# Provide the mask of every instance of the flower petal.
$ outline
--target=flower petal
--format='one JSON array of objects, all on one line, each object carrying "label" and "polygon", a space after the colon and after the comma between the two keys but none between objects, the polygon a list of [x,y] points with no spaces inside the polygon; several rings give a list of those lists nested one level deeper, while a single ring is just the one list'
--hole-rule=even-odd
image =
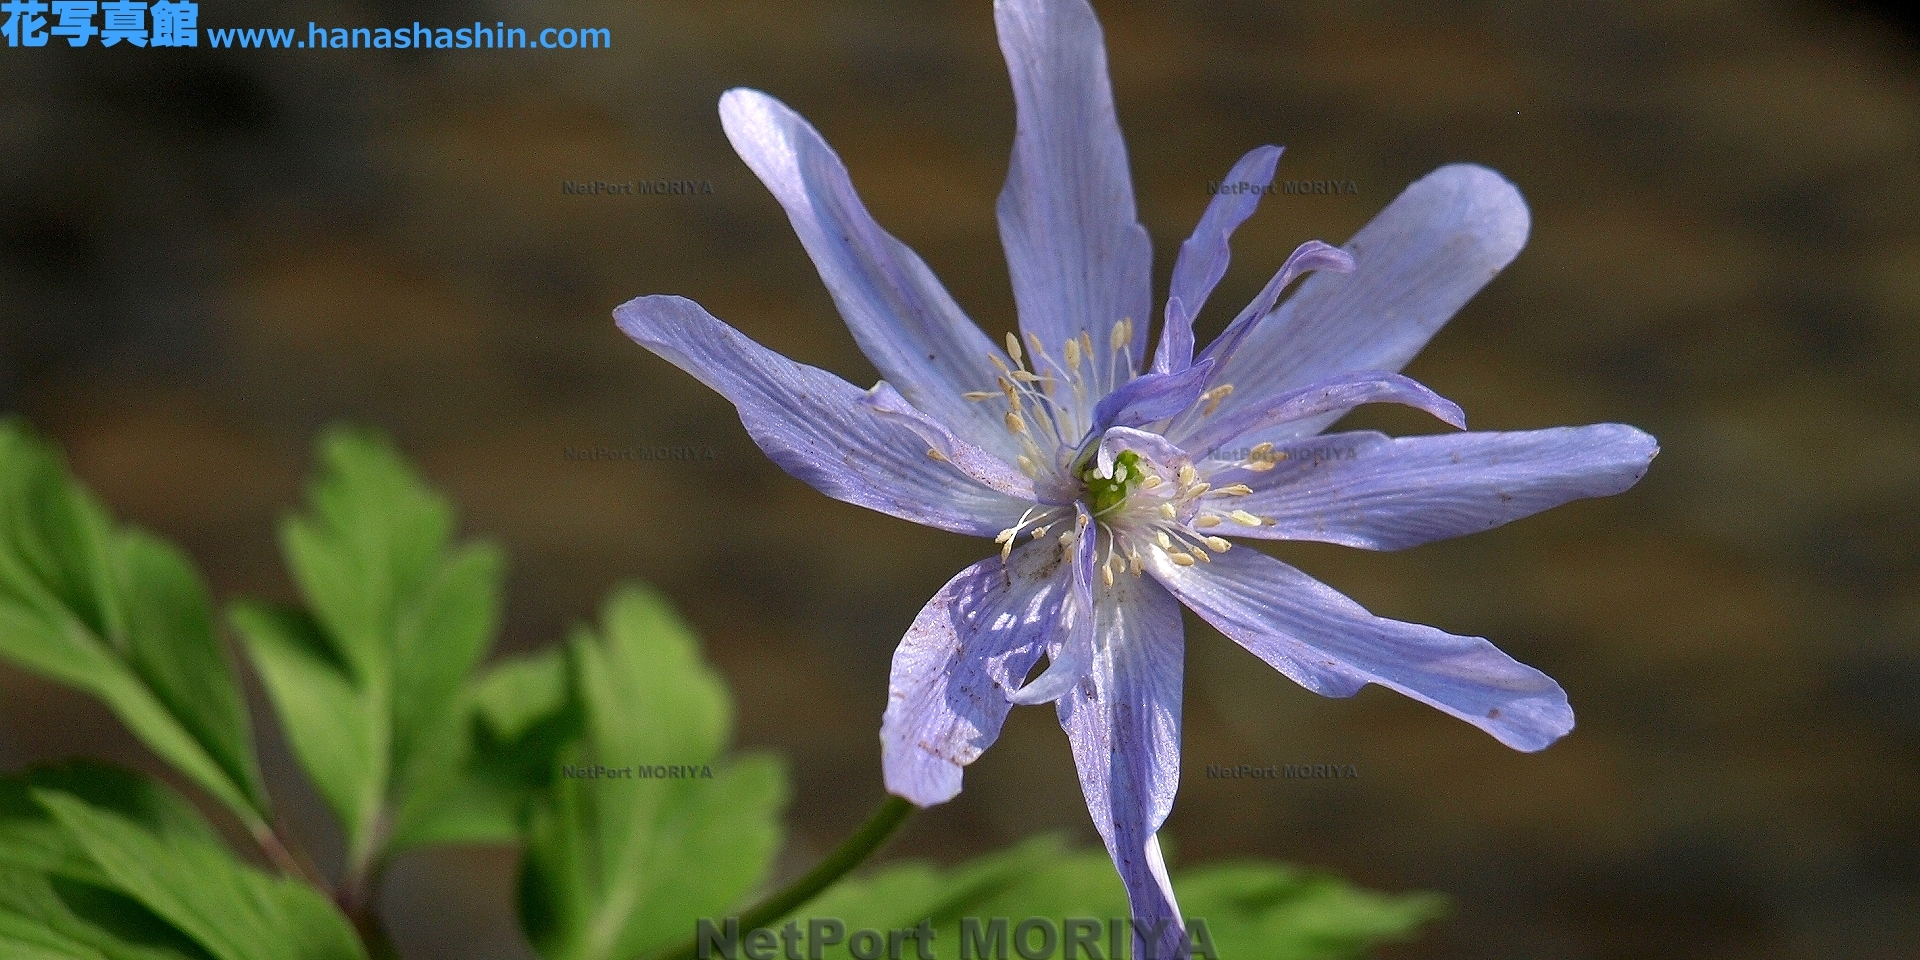
[{"label": "flower petal", "polygon": [[1291,283],[1310,272],[1323,271],[1338,273],[1351,273],[1356,266],[1352,256],[1342,250],[1318,240],[1309,240],[1296,248],[1262,290],[1203,352],[1200,358],[1213,360],[1218,365],[1224,365],[1260,322],[1268,318],[1280,296]]},{"label": "flower petal", "polygon": [[[1441,326],[1518,254],[1528,235],[1529,213],[1517,190],[1497,173],[1479,166],[1460,164],[1442,167],[1409,187],[1345,246],[1357,264],[1351,274],[1323,272],[1312,275],[1274,315],[1255,326],[1242,348],[1219,372],[1219,380],[1236,384],[1236,394],[1223,405],[1229,409],[1248,398],[1284,393],[1336,374],[1360,370],[1396,371],[1403,368]],[[1329,415],[1310,432],[1324,428]]]},{"label": "flower petal", "polygon": [[1371,549],[1392,550],[1490,529],[1575,499],[1615,495],[1636,484],[1659,449],[1653,437],[1629,425],[1601,424],[1530,431],[1469,433],[1392,438],[1371,431],[1317,436],[1301,456],[1289,456],[1265,472],[1235,471],[1232,477],[1255,491],[1234,501],[1234,507],[1275,520],[1276,524],[1235,532],[1238,536],[1330,542]]},{"label": "flower petal", "polygon": [[1564,691],[1547,675],[1512,659],[1483,638],[1455,636],[1427,626],[1374,617],[1349,598],[1293,568],[1252,549],[1239,549],[1216,555],[1210,565],[1177,567],[1155,550],[1149,563],[1153,576],[1209,623],[1305,688],[1329,697],[1347,697],[1369,682],[1386,686],[1481,728],[1506,745],[1525,752],[1543,749],[1573,728],[1573,717]]},{"label": "flower petal", "polygon": [[1020,683],[1058,632],[1063,602],[1070,589],[1061,573],[1058,544],[1045,542],[1018,547],[1006,562],[996,555],[972,565],[948,582],[925,606],[903,638],[893,658],[888,703],[880,728],[886,789],[923,807],[947,801],[961,790],[962,771],[996,739],[1012,704],[1006,695]]},{"label": "flower petal", "polygon": [[961,397],[967,391],[992,390],[998,374],[988,357],[1000,355],[997,347],[963,312],[918,255],[880,227],[862,204],[838,155],[803,118],[774,98],[752,89],[731,89],[720,100],[722,123],[735,149],[781,203],[861,349],[880,372],[912,405],[955,429],[975,443],[1012,457],[1018,450],[991,409]]},{"label": "flower petal", "polygon": [[831,497],[919,523],[961,533],[990,536],[1015,523],[1029,504],[984,486],[926,453],[927,445],[905,425],[878,414],[863,401],[866,392],[825,371],[796,363],[759,345],[683,297],[651,296],[633,299],[613,312],[620,327],[629,337],[689,373],[734,403],[752,439],[784,470]]},{"label": "flower petal", "polygon": [[[1055,546],[1065,552],[1071,566],[1065,574],[1067,593],[1059,612],[1060,620],[1048,650],[1050,663],[1042,675],[1009,693],[1009,699],[1015,704],[1034,705],[1055,701],[1073,689],[1093,665],[1095,636],[1093,573],[1097,539],[1091,526],[1091,518],[1084,503],[1075,501],[1074,542],[1069,546]],[[1038,540],[1044,550],[1048,541]]]},{"label": "flower petal", "polygon": [[1194,353],[1193,321],[1228,268],[1231,256],[1230,238],[1234,230],[1254,213],[1266,188],[1270,185],[1283,148],[1269,145],[1255,148],[1235,163],[1189,238],[1181,246],[1173,269],[1163,329],[1152,367],[1155,373],[1174,373],[1191,366]]},{"label": "flower petal", "polygon": [[1086,332],[1093,344],[1092,369],[1101,377],[1111,368],[1111,331],[1117,322],[1131,318],[1135,327],[1126,345],[1134,371],[1143,363],[1150,306],[1151,241],[1137,219],[1126,153],[1115,112],[1100,25],[1086,0],[995,0],[995,19],[1014,87],[1017,123],[1011,166],[997,209],[1022,330],[1039,338],[1057,360],[1066,340]]},{"label": "flower petal", "polygon": [[1094,664],[1078,686],[1056,704],[1059,720],[1069,739],[1088,808],[1127,888],[1136,929],[1152,930],[1158,923],[1160,935],[1147,942],[1136,941],[1134,956],[1184,957],[1184,930],[1155,836],[1171,808],[1178,785],[1184,644],[1179,604],[1153,579],[1123,576],[1099,595]]},{"label": "flower petal", "polygon": [[1393,402],[1418,408],[1459,429],[1466,426],[1462,409],[1412,379],[1393,373],[1360,372],[1334,376],[1312,386],[1268,398],[1262,403],[1244,403],[1234,410],[1201,420],[1198,425],[1183,433],[1170,430],[1170,435],[1183,447],[1206,456],[1230,443],[1250,444],[1257,439],[1275,443],[1298,436],[1301,423],[1316,423],[1325,416],[1337,417],[1361,405],[1378,402]]},{"label": "flower petal", "polygon": [[979,448],[954,435],[946,426],[915,408],[891,385],[883,381],[863,396],[863,402],[882,417],[905,425],[958,470],[985,486],[1021,500],[1033,502],[1036,498],[1034,481],[998,457]]},{"label": "flower petal", "polygon": [[1090,434],[1100,434],[1110,427],[1137,427],[1171,418],[1192,407],[1206,388],[1214,366],[1210,359],[1171,374],[1147,373],[1135,378],[1100,400],[1095,407]]}]

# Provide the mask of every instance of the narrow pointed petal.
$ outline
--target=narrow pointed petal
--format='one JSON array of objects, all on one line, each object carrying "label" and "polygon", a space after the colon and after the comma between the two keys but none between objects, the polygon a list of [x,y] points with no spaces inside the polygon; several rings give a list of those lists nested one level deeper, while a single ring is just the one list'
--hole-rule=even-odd
[{"label": "narrow pointed petal", "polygon": [[[1229,409],[1248,398],[1293,390],[1333,375],[1360,370],[1399,371],[1458,310],[1516,256],[1528,236],[1529,214],[1517,190],[1497,173],[1479,166],[1460,164],[1442,167],[1412,185],[1344,246],[1356,262],[1351,274],[1316,273],[1271,317],[1255,326],[1240,350],[1221,369],[1220,378],[1237,386],[1236,396],[1226,402]],[[1313,432],[1332,420],[1324,417]]]},{"label": "narrow pointed petal", "polygon": [[1017,451],[1000,426],[998,416],[985,405],[964,400],[963,392],[992,389],[997,373],[988,358],[999,350],[963,312],[919,256],[875,223],[857,195],[838,155],[804,119],[779,101],[757,91],[736,88],[722,96],[720,108],[724,129],[738,153],[781,203],[861,349],[880,372],[912,405],[955,429],[972,442],[1011,456]]},{"label": "narrow pointed petal", "polygon": [[1210,383],[1213,366],[1211,361],[1202,362],[1172,374],[1146,373],[1132,380],[1100,400],[1095,408],[1091,433],[1101,433],[1110,427],[1137,427],[1171,418],[1191,408]]},{"label": "narrow pointed petal", "polygon": [[763,451],[786,471],[833,498],[941,529],[988,537],[1013,524],[1030,504],[980,484],[954,467],[926,456],[927,444],[908,427],[873,410],[864,401],[866,392],[827,372],[791,361],[757,344],[683,297],[653,296],[634,299],[615,310],[616,323],[629,337],[698,379],[735,404],[744,426]]},{"label": "narrow pointed petal", "polygon": [[897,390],[883,381],[865,395],[862,401],[882,417],[905,425],[958,470],[985,486],[1020,500],[1031,502],[1037,499],[1033,480],[997,456],[971,444],[956,435],[943,424],[914,408]]},{"label": "narrow pointed petal", "polygon": [[1234,230],[1254,213],[1265,190],[1271,183],[1283,148],[1269,145],[1252,149],[1236,163],[1211,201],[1191,236],[1181,246],[1173,269],[1164,324],[1152,367],[1155,373],[1173,373],[1192,365],[1194,350],[1193,321],[1228,268],[1231,256],[1230,238]]},{"label": "narrow pointed petal", "polygon": [[1086,0],[995,0],[995,17],[1016,100],[1016,132],[1011,166],[997,209],[1022,330],[1037,336],[1056,359],[1065,340],[1087,333],[1092,341],[1094,370],[1109,369],[1111,330],[1122,319],[1133,320],[1133,335],[1125,345],[1137,370],[1143,362],[1150,307],[1150,240],[1137,219],[1126,153],[1115,112],[1100,26]]},{"label": "narrow pointed petal", "polygon": [[1178,785],[1184,645],[1179,604],[1153,579],[1125,576],[1101,592],[1097,622],[1099,634],[1093,666],[1077,687],[1057,703],[1057,713],[1071,745],[1088,808],[1127,888],[1134,920],[1140,929],[1160,931],[1151,941],[1136,940],[1134,956],[1184,957],[1184,930],[1155,835],[1170,811]]},{"label": "narrow pointed petal", "polygon": [[1291,567],[1249,548],[1218,555],[1206,566],[1177,567],[1156,552],[1150,568],[1153,576],[1209,623],[1305,688],[1329,697],[1347,697],[1369,682],[1383,685],[1481,728],[1509,747],[1528,752],[1544,748],[1573,729],[1573,716],[1564,692],[1550,677],[1509,657],[1484,638],[1455,636],[1431,627],[1375,617],[1347,597]]},{"label": "narrow pointed petal", "polygon": [[[1085,505],[1076,501],[1075,540],[1071,546],[1063,548],[1056,543],[1054,549],[1065,549],[1066,568],[1061,575],[1066,580],[1067,592],[1059,611],[1060,619],[1049,652],[1050,665],[1039,677],[1010,692],[1009,698],[1014,704],[1035,705],[1056,701],[1076,686],[1092,666],[1095,654],[1094,561],[1097,538]],[[1048,541],[1040,541],[1040,547],[1045,550]]]},{"label": "narrow pointed petal", "polygon": [[1355,262],[1349,253],[1318,240],[1310,240],[1296,248],[1262,290],[1235,318],[1221,336],[1207,346],[1201,357],[1224,366],[1254,329],[1271,314],[1282,293],[1296,280],[1312,272],[1350,273],[1355,269]]},{"label": "narrow pointed petal", "polygon": [[1659,447],[1652,436],[1620,423],[1526,431],[1452,434],[1391,438],[1372,431],[1316,436],[1267,472],[1234,471],[1230,480],[1247,484],[1254,493],[1234,500],[1235,507],[1276,520],[1274,525],[1236,531],[1235,536],[1329,542],[1370,549],[1394,550],[1497,527],[1575,499],[1608,496],[1625,491],[1644,476]]},{"label": "narrow pointed petal", "polygon": [[997,738],[1012,703],[1007,694],[1017,687],[1055,637],[1069,584],[1060,573],[1057,544],[1046,542],[1019,546],[1005,563],[997,555],[968,567],[942,588],[922,610],[895,652],[881,734],[886,789],[923,807],[945,802],[960,792],[963,770]]},{"label": "narrow pointed petal", "polygon": [[1397,403],[1420,409],[1459,429],[1466,426],[1462,409],[1412,379],[1393,373],[1362,372],[1335,376],[1309,387],[1272,397],[1261,403],[1244,403],[1236,409],[1199,420],[1198,426],[1173,434],[1184,448],[1196,451],[1215,451],[1227,446],[1245,447],[1261,440],[1273,442],[1298,436],[1299,424],[1318,424],[1323,417],[1337,417],[1359,406],[1379,402]]}]

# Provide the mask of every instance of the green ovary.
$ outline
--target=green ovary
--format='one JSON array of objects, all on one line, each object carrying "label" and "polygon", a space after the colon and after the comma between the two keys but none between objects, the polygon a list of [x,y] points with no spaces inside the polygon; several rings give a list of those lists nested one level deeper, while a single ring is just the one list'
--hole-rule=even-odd
[{"label": "green ovary", "polygon": [[1081,478],[1085,488],[1090,511],[1096,516],[1102,515],[1121,504],[1145,477],[1146,471],[1139,466],[1142,457],[1132,451],[1125,451],[1116,456],[1112,478],[1104,478],[1097,475],[1091,465],[1082,473]]}]

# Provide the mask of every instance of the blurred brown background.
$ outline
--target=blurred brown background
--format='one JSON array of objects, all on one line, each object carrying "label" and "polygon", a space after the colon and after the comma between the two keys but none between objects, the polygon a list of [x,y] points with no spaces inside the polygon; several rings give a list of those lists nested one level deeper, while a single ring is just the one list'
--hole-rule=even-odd
[{"label": "blurred brown background", "polygon": [[[1355,180],[1357,196],[1273,196],[1236,238],[1236,262],[1202,330],[1208,336],[1302,239],[1342,241],[1408,183],[1444,161],[1473,160],[1503,171],[1532,205],[1533,239],[1518,261],[1444,331],[1408,372],[1463,404],[1479,430],[1623,420],[1657,434],[1664,450],[1641,487],[1467,539],[1389,555],[1314,546],[1276,551],[1384,614],[1489,637],[1567,687],[1581,726],[1548,752],[1521,756],[1455,720],[1377,688],[1334,702],[1303,692],[1196,621],[1190,630],[1185,783],[1168,829],[1185,863],[1252,854],[1322,865],[1383,889],[1437,888],[1458,898],[1457,916],[1390,956],[1445,958],[1920,958],[1920,207],[1920,80],[1913,37],[1855,7],[1711,1],[1295,3],[1103,0],[1116,92],[1161,292],[1176,249],[1233,159],[1260,142],[1287,144],[1279,178]],[[4,50],[0,64],[0,399],[65,444],[76,470],[119,513],[186,545],[221,596],[291,594],[274,546],[275,517],[297,505],[315,430],[341,418],[384,427],[462,507],[466,530],[506,544],[514,569],[502,653],[550,644],[623,578],[660,584],[701,631],[740,699],[740,742],[787,753],[797,780],[785,870],[798,870],[852,828],[881,793],[875,736],[892,645],[935,588],[991,547],[829,501],[765,462],[722,400],[618,335],[608,311],[639,293],[684,293],[770,347],[866,384],[873,380],[777,206],[726,145],[713,105],[734,84],[767,89],[809,116],[840,151],[878,219],[921,253],[990,332],[1011,327],[1012,307],[992,213],[1014,125],[987,1],[206,3],[202,27],[494,22],[610,27],[612,52]],[[1021,710],[954,802],[919,818],[892,851],[952,861],[1048,828],[1095,841],[1051,710]],[[507,912],[511,851],[447,851],[404,861],[384,897],[403,951],[417,959],[526,957]],[[38,679],[0,669],[0,767],[86,752],[151,766],[101,707]],[[332,828],[269,729],[270,777],[311,845],[331,857]],[[1207,763],[1354,763],[1353,781],[1213,781]],[[570,463],[564,446],[711,445],[713,461]],[[707,179],[712,196],[567,196],[562,180]]]}]

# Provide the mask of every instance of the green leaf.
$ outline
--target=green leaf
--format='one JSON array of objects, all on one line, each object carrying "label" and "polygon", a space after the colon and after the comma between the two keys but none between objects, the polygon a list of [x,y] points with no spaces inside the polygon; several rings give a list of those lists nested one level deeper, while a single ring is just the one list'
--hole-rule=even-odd
[{"label": "green leaf", "polygon": [[[215,834],[188,802],[166,787],[139,774],[92,762],[76,762],[0,777],[0,929],[0,956],[12,957],[18,939],[45,950],[48,943],[83,945],[79,956],[102,956],[111,960],[207,960],[206,953],[166,921],[114,888],[113,881],[34,799],[34,790],[58,791],[114,813],[156,835],[204,844],[216,844]],[[24,930],[40,931],[39,941],[25,934]]]},{"label": "green leaf", "polygon": [[[1098,921],[1096,941],[1103,957],[1130,937],[1126,895],[1110,860],[1103,851],[1068,851],[1057,838],[1038,838],[947,871],[916,862],[892,866],[869,877],[841,883],[789,918],[803,935],[814,917],[843,921],[847,937],[859,929],[911,931],[926,919],[935,933],[931,948],[938,956],[957,956],[966,923],[990,944],[997,942],[994,918],[1005,918],[1010,952],[1012,930],[1027,917],[1042,918],[1059,938],[1071,917]],[[1228,960],[1332,960],[1357,957],[1381,942],[1404,939],[1444,910],[1442,898],[1426,894],[1395,896],[1359,890],[1338,879],[1277,864],[1235,863],[1177,872],[1174,885],[1199,957],[1211,955]],[[849,958],[848,943],[825,947],[826,958]],[[1042,934],[1035,931],[1029,944],[1037,948]]]},{"label": "green leaf", "polygon": [[372,870],[406,844],[447,839],[512,839],[491,820],[487,828],[425,830],[420,824],[455,787],[472,756],[467,729],[470,710],[464,690],[497,629],[504,564],[499,551],[485,544],[453,546],[454,513],[383,439],[365,432],[335,428],[319,440],[321,474],[309,490],[309,510],[283,523],[281,545],[310,614],[253,603],[235,604],[230,618],[257,665],[297,756],[341,822],[348,840],[351,871]]},{"label": "green leaf", "polygon": [[291,747],[323,797],[339,817],[349,837],[365,836],[382,800],[382,778],[375,775],[385,741],[376,733],[374,713],[310,616],[298,610],[240,600],[230,608],[229,619],[245,645],[280,718]]},{"label": "green leaf", "polygon": [[[720,677],[700,659],[697,641],[658,595],[635,587],[619,591],[605,608],[603,638],[581,629],[569,645],[571,677],[581,712],[581,737],[560,754],[561,775],[532,811],[520,884],[522,921],[534,945],[550,960],[626,960],[687,936],[693,918],[727,910],[766,880],[781,838],[778,817],[786,798],[785,772],[773,759],[755,756],[728,762],[721,757],[730,737],[731,704]],[[539,686],[539,677],[500,681]]]},{"label": "green leaf", "polygon": [[86,853],[118,889],[198,943],[214,960],[366,960],[351,926],[318,892],[299,882],[270,875],[238,863],[222,846],[189,836],[154,832],[123,816],[57,790],[35,789],[32,797],[54,817],[67,837]]},{"label": "green leaf", "polygon": [[0,655],[27,669],[98,696],[153,751],[231,809],[253,830],[262,830],[268,817],[268,802],[252,750],[250,726],[232,667],[212,626],[206,590],[191,566],[170,546],[136,530],[117,528],[103,510],[71,479],[54,450],[15,421],[0,421]]},{"label": "green leaf", "polygon": [[397,815],[391,846],[395,851],[432,843],[502,843],[518,841],[529,802],[555,780],[560,750],[578,736],[578,711],[573,709],[568,687],[566,658],[560,649],[549,649],[534,656],[511,661],[494,668],[466,691],[465,726],[440,740],[455,750],[440,758],[445,774],[437,777],[423,775],[421,788],[409,792]]}]

